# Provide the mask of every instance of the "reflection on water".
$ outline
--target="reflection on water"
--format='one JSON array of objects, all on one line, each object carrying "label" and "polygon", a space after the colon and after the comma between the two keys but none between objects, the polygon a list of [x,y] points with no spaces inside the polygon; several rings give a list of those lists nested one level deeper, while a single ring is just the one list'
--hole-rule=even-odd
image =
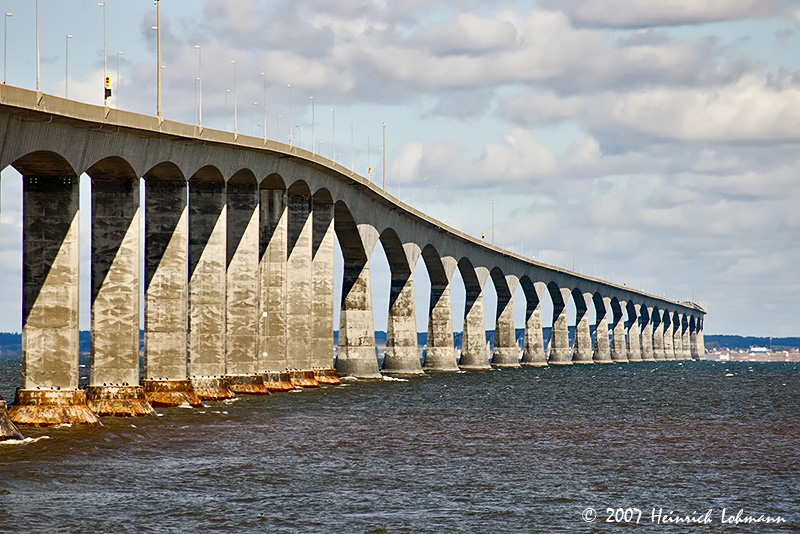
[{"label": "reflection on water", "polygon": [[[618,365],[512,369],[488,372],[434,375],[406,381],[348,382],[344,386],[266,397],[247,397],[194,410],[163,409],[160,417],[141,419],[105,419],[103,428],[23,429],[29,438],[50,437],[0,449],[0,531],[131,532],[197,531],[264,532],[598,532],[607,530],[604,512],[607,507],[638,507],[646,512],[636,532],[685,532],[688,527],[650,523],[652,507],[688,514],[714,509],[712,531],[738,528],[719,525],[720,509],[783,516],[788,522],[778,525],[740,525],[739,530],[800,531],[800,365],[794,363],[673,362]],[[0,394],[11,395],[19,376],[8,370],[19,363],[0,358]],[[580,517],[588,506],[599,512],[591,525]]]}]

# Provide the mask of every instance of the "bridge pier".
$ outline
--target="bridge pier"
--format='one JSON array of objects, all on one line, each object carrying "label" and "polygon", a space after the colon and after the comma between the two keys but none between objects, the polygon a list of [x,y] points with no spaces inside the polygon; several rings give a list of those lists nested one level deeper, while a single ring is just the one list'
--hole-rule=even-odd
[{"label": "bridge pier", "polygon": [[523,290],[526,297],[526,317],[522,365],[527,365],[537,367],[544,367],[548,365],[544,348],[543,333],[541,318],[541,304],[540,295],[536,288],[529,280],[525,279],[522,284]]},{"label": "bridge pier", "polygon": [[387,237],[382,240],[390,267],[391,273],[386,349],[382,373],[391,376],[419,376],[424,375],[418,351],[415,306],[413,290],[413,274],[411,266],[416,264],[419,256],[418,248],[414,247],[409,257],[397,239]]},{"label": "bridge pier", "polygon": [[682,356],[683,360],[692,360],[691,350],[690,329],[688,316],[683,315],[681,316],[682,326],[681,334],[682,340]]},{"label": "bridge pier", "polygon": [[234,394],[268,395],[269,391],[265,387],[258,359],[258,329],[259,235],[259,218],[258,191],[255,177],[247,171],[240,171],[231,178],[227,185],[226,227],[227,231],[226,248],[227,257],[226,268],[226,336],[225,340],[226,362],[226,377],[229,381],[228,387]]},{"label": "bridge pier", "polygon": [[432,284],[428,324],[428,338],[427,349],[424,367],[424,371],[454,372],[459,370],[456,360],[453,337],[449,284],[442,286]]},{"label": "bridge pier", "polygon": [[653,334],[652,341],[654,357],[655,361],[666,361],[666,356],[664,348],[664,329],[663,312],[655,308],[651,314],[651,321],[653,325]]},{"label": "bridge pier", "polygon": [[663,336],[664,356],[666,361],[675,361],[675,356],[673,343],[674,341],[674,327],[672,315],[668,311],[664,311],[663,316]]},{"label": "bridge pier", "polygon": [[612,318],[611,333],[612,335],[611,342],[611,358],[616,363],[628,363],[625,335],[625,327],[622,309],[623,304],[615,299],[611,299]]},{"label": "bridge pier", "polygon": [[695,318],[695,327],[692,333],[693,341],[694,339],[692,357],[699,360],[705,360],[705,352],[703,330],[703,317]]},{"label": "bridge pier", "polygon": [[491,365],[498,367],[520,367],[516,343],[513,307],[513,295],[517,282],[515,277],[504,277],[499,271],[494,271],[493,280],[496,288],[497,300],[494,352]]},{"label": "bridge pier", "polygon": [[576,308],[576,319],[574,343],[573,358],[573,363],[580,364],[590,364],[594,363],[593,358],[588,310],[588,306],[591,298],[590,294],[583,294],[577,290],[573,292],[573,298]]},{"label": "bridge pier", "polygon": [[312,199],[307,186],[303,181],[291,186],[288,192],[287,259],[286,279],[287,283],[286,318],[287,323],[286,346],[286,354],[287,364],[290,369],[296,369],[304,372],[302,382],[294,384],[304,387],[320,387],[313,374],[314,361],[311,352],[311,325],[313,292],[312,287],[312,251],[313,225],[311,216],[312,208]]},{"label": "bridge pier", "polygon": [[651,318],[653,309],[643,305],[641,308],[640,318],[641,316],[641,345],[642,361],[655,361],[653,350],[653,341],[652,322]]},{"label": "bridge pier", "polygon": [[17,163],[17,168],[23,175],[23,283],[22,382],[9,413],[10,420],[19,425],[45,426],[64,423],[99,424],[99,419],[88,407],[85,391],[78,389],[79,373],[79,332],[78,317],[79,295],[79,185],[77,176],[66,174],[59,176],[41,176],[26,172],[25,163]]},{"label": "bridge pier", "polygon": [[639,322],[639,305],[628,302],[626,306],[629,320],[625,324],[626,333],[627,351],[628,362],[639,362],[643,361],[640,343]]},{"label": "bridge pier", "polygon": [[555,284],[551,283],[548,287],[553,304],[553,317],[551,334],[549,346],[549,356],[548,363],[552,365],[572,365],[572,360],[570,351],[567,316],[566,304],[569,298],[569,290],[561,290]]},{"label": "bridge pier", "polygon": [[320,191],[312,199],[312,229],[313,233],[312,250],[312,284],[311,355],[317,383],[327,385],[337,385],[341,383],[333,366],[334,292],[334,207],[328,191]]},{"label": "bridge pier", "polygon": [[468,261],[458,265],[465,287],[465,306],[462,333],[462,350],[459,368],[463,370],[487,370],[492,369],[486,353],[486,340],[483,298],[483,288],[489,273],[484,269],[476,271]]},{"label": "bridge pier", "polygon": [[94,171],[92,179],[92,212],[91,315],[92,319],[90,379],[86,391],[89,406],[97,414],[103,416],[142,416],[155,414],[139,384],[139,244],[139,178],[132,176],[120,179],[111,172]]},{"label": "bridge pier", "polygon": [[187,406],[202,406],[187,375],[187,339],[188,239],[187,183],[170,164],[162,164],[153,169],[154,176],[146,176],[145,199],[145,366],[142,383],[147,401],[155,407]]},{"label": "bridge pier", "polygon": [[599,294],[595,293],[593,299],[596,311],[596,321],[594,347],[593,359],[595,363],[613,363],[610,352],[607,306],[606,299],[602,298]]},{"label": "bridge pier", "polygon": [[189,240],[188,259],[189,263],[188,322],[188,371],[195,392],[201,401],[219,401],[235,398],[235,394],[230,389],[227,377],[225,352],[226,340],[226,264],[227,216],[225,184],[220,173],[205,172],[201,170],[189,180]]},{"label": "bridge pier", "polygon": [[371,303],[371,290],[368,260],[360,264],[349,264],[345,259],[343,290],[343,301],[340,313],[340,324],[336,370],[339,376],[351,376],[363,379],[380,379],[382,375],[379,371],[375,352],[374,327]]},{"label": "bridge pier", "polygon": [[289,369],[286,357],[286,312],[287,278],[288,200],[282,181],[269,177],[261,184],[260,195],[260,287],[260,355],[261,372],[270,374],[285,372]]}]

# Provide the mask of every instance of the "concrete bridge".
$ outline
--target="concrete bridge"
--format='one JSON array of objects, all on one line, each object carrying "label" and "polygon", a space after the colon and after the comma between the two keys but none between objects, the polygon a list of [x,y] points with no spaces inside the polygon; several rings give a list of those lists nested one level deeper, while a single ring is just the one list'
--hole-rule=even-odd
[{"label": "concrete bridge", "polygon": [[[318,155],[281,143],[186,125],[121,111],[82,104],[5,85],[0,88],[0,169],[10,165],[23,175],[23,345],[22,384],[9,414],[19,424],[96,423],[96,415],[146,415],[156,406],[170,406],[280,390],[287,381],[310,386],[346,375],[365,379],[467,369],[691,359],[703,357],[703,309],[692,303],[672,301],[520,257],[450,228],[390,196],[364,178]],[[85,391],[78,388],[79,178],[84,172],[91,178],[91,381]],[[380,242],[390,265],[391,281],[385,361],[381,370],[376,359],[369,267],[371,255]],[[431,280],[427,352],[423,367],[418,356],[412,273],[421,260]],[[461,356],[454,349],[449,281],[458,268],[466,291]],[[490,278],[497,295],[495,347],[491,361],[487,358],[482,291]],[[520,359],[516,347],[512,297],[520,285],[526,300],[524,349]],[[338,240],[345,261],[341,303],[334,303],[334,239]],[[540,304],[547,297],[553,304],[552,333],[545,351]],[[144,285],[144,376],[140,383],[139,354],[140,283]],[[574,344],[570,347],[566,309],[572,299],[576,312]],[[340,306],[338,353],[334,366],[334,305]],[[144,278],[140,280],[140,242],[144,239]],[[593,337],[589,322],[591,307],[597,320]],[[140,177],[144,186],[144,207],[140,206]]]}]

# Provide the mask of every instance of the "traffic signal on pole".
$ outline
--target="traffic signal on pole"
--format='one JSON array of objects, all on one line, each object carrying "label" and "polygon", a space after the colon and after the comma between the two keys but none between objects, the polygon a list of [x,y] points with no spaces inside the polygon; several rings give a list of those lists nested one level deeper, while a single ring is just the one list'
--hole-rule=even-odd
[{"label": "traffic signal on pole", "polygon": [[105,97],[106,99],[110,97],[112,93],[111,92],[110,76],[106,76],[105,79]]}]

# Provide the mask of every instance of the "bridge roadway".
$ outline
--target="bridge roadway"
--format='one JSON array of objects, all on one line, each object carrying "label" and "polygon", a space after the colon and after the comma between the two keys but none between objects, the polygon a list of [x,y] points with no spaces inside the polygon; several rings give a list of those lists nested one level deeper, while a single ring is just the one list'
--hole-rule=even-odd
[{"label": "bridge roadway", "polygon": [[[0,86],[0,168],[12,165],[23,177],[23,345],[22,383],[9,414],[20,424],[95,423],[99,415],[147,415],[154,406],[169,406],[279,390],[289,380],[308,387],[346,375],[366,379],[465,369],[687,359],[703,357],[703,309],[692,303],[672,301],[521,257],[455,230],[406,205],[343,166],[293,146],[79,103],[10,86]],[[91,178],[91,379],[85,391],[78,387],[79,219],[79,178],[84,172]],[[385,364],[380,370],[376,359],[369,269],[370,256],[380,241],[392,271]],[[412,273],[421,257],[431,281],[427,353],[423,367],[418,356]],[[458,268],[466,290],[462,351],[457,361],[451,316],[450,280]],[[497,294],[495,348],[491,361],[487,358],[482,291],[490,277]],[[338,350],[334,372],[334,239],[338,239],[344,259]],[[525,337],[521,362],[516,349],[512,297],[519,284],[526,299]],[[139,283],[144,283],[144,378],[139,382]],[[541,299],[553,300],[553,327],[547,351],[542,335]],[[569,346],[566,307],[571,298],[576,307],[575,342]],[[140,281],[140,219],[144,217],[144,279]],[[591,339],[589,308],[595,307],[596,335]],[[140,176],[144,184],[144,207],[140,206]]]}]

